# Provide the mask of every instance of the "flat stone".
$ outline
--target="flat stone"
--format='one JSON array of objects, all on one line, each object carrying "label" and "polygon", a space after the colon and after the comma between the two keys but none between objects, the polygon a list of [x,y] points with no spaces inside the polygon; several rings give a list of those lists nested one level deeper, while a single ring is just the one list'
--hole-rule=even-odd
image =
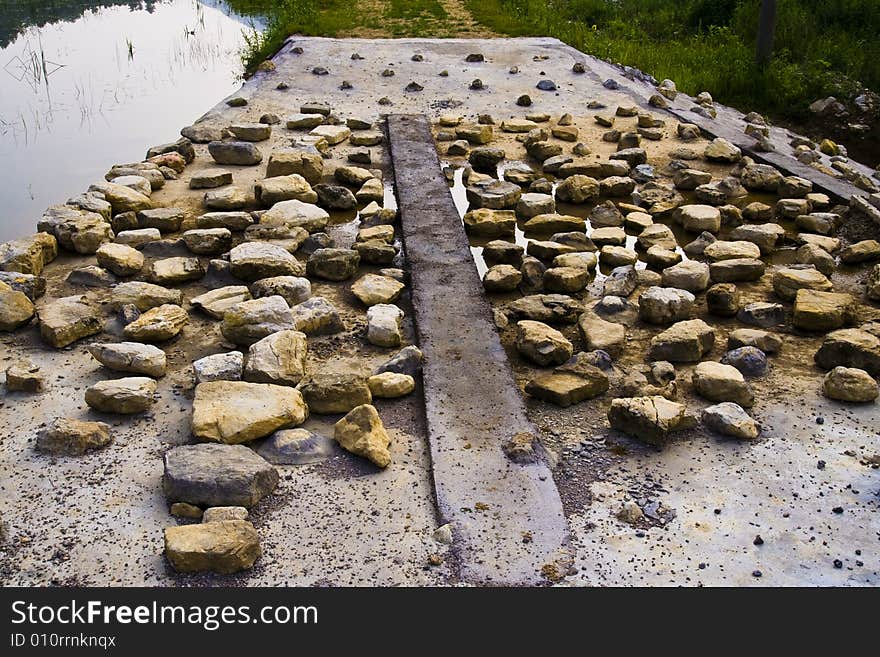
[{"label": "flat stone", "polygon": [[100,381],[87,388],[85,394],[85,400],[88,406],[97,411],[107,413],[132,414],[146,411],[153,405],[157,386],[156,382],[151,378],[143,377],[127,377],[119,379]]},{"label": "flat stone", "polygon": [[824,291],[831,291],[833,286],[826,276],[817,270],[810,268],[795,268],[788,267],[777,270],[774,274],[772,282],[774,293],[781,298],[789,301],[794,299],[800,289],[806,289]]},{"label": "flat stone", "polygon": [[281,428],[299,425],[307,419],[309,411],[299,391],[290,387],[270,384],[235,381],[214,381],[197,384],[193,404],[192,432],[197,439],[208,442],[217,442],[232,445],[251,441],[265,436]]},{"label": "flat stone", "polygon": [[762,260],[755,258],[733,258],[710,263],[709,267],[710,273],[710,278],[713,283],[728,283],[744,281],[752,281],[760,279],[763,275],[766,267]]},{"label": "flat stone", "polygon": [[246,286],[226,286],[209,291],[190,300],[191,305],[199,309],[211,317],[218,319],[222,319],[227,311],[237,304],[251,299],[251,294]]},{"label": "flat stone", "polygon": [[249,166],[259,164],[263,158],[262,154],[258,147],[252,143],[244,141],[216,141],[208,144],[208,150],[210,155],[216,163],[226,165]]},{"label": "flat stone", "polygon": [[795,298],[792,323],[797,328],[809,331],[828,331],[840,328],[852,320],[854,311],[854,300],[851,295],[802,288],[797,291]]},{"label": "flat stone", "polygon": [[244,230],[253,224],[254,220],[250,213],[241,211],[233,211],[229,212],[211,212],[203,214],[196,218],[196,224],[199,229],[211,229],[224,228],[236,232]]},{"label": "flat stone", "polygon": [[295,321],[290,308],[284,298],[276,295],[247,301],[236,304],[227,310],[223,317],[221,332],[226,339],[239,346],[248,346],[269,335],[278,331],[290,329],[302,330]]},{"label": "flat stone", "polygon": [[207,169],[194,174],[190,179],[189,184],[190,189],[211,189],[232,184],[233,180],[232,172],[221,169]]},{"label": "flat stone", "polygon": [[155,377],[163,377],[166,372],[166,357],[165,352],[155,346],[142,344],[138,342],[123,342],[119,343],[95,343],[87,347],[90,354],[102,365],[112,370]]},{"label": "flat stone", "polygon": [[103,422],[88,422],[56,417],[47,427],[38,432],[35,446],[37,451],[54,455],[71,456],[79,456],[91,451],[108,446],[112,442],[111,427]]},{"label": "flat stone", "polygon": [[554,404],[561,407],[567,407],[585,400],[595,398],[608,390],[608,378],[601,370],[595,369],[594,376],[588,377],[566,372],[557,372],[541,375],[531,380],[526,384],[525,392],[531,396]]},{"label": "flat stone", "polygon": [[62,348],[82,338],[99,333],[103,328],[103,320],[100,309],[91,304],[85,297],[75,296],[69,296],[48,302],[38,311],[41,337],[48,344],[56,348]]},{"label": "flat stone", "polygon": [[318,194],[304,177],[298,174],[290,174],[285,176],[278,176],[264,179],[255,183],[254,189],[257,202],[264,207],[271,207],[277,203],[292,200],[298,200],[304,203],[313,204],[318,202]]},{"label": "flat stone", "polygon": [[197,383],[224,380],[234,381],[241,380],[244,363],[244,357],[242,352],[234,351],[226,353],[209,355],[193,362],[193,367]]},{"label": "flat stone", "polygon": [[322,373],[313,375],[301,383],[300,388],[310,410],[315,413],[322,414],[328,414],[347,413],[359,405],[371,403],[372,397],[370,389],[365,378],[357,375],[345,373]]},{"label": "flat stone", "polygon": [[155,228],[144,228],[142,229],[135,229],[122,231],[116,234],[115,240],[117,244],[127,245],[133,248],[138,248],[150,242],[161,239],[161,232]]},{"label": "flat stone", "polygon": [[122,332],[129,339],[141,342],[159,342],[169,340],[179,334],[188,321],[188,316],[185,310],[179,306],[172,304],[166,304],[152,308],[145,312],[132,322],[126,325]]},{"label": "flat stone", "polygon": [[685,406],[660,396],[637,397],[613,399],[607,415],[611,428],[653,445],[662,446],[668,441],[671,433],[692,427],[694,423],[691,417],[687,415]]},{"label": "flat stone", "polygon": [[338,450],[335,441],[329,438],[302,428],[278,430],[261,442],[256,448],[256,452],[270,463],[282,465],[306,465],[324,461],[335,454]]},{"label": "flat stone", "polygon": [[661,274],[661,279],[664,286],[686,290],[692,293],[698,293],[708,289],[710,278],[710,269],[708,264],[693,260],[688,260],[664,269]]},{"label": "flat stone", "polygon": [[863,369],[873,376],[880,376],[880,337],[861,329],[839,329],[828,334],[814,357],[816,364],[823,369],[829,370],[839,366],[851,368]]},{"label": "flat stone", "polygon": [[653,338],[650,344],[650,359],[655,360],[666,360],[672,362],[697,362],[714,348],[715,336],[714,330],[702,320],[697,319],[678,322]]},{"label": "flat stone", "polygon": [[702,422],[709,429],[723,435],[744,440],[753,440],[757,438],[760,432],[760,428],[757,424],[740,405],[733,402],[723,402],[704,409],[702,413]]},{"label": "flat stone", "polygon": [[113,310],[118,311],[124,306],[130,304],[136,306],[139,311],[144,312],[152,308],[166,304],[182,305],[183,301],[183,291],[171,289],[158,285],[137,281],[132,281],[119,284],[113,290],[111,294],[111,306]]},{"label": "flat stone", "polygon": [[273,244],[262,242],[245,242],[233,248],[229,253],[229,259],[233,276],[246,281],[253,281],[263,278],[279,276],[298,276],[304,273],[302,264],[284,248]]}]

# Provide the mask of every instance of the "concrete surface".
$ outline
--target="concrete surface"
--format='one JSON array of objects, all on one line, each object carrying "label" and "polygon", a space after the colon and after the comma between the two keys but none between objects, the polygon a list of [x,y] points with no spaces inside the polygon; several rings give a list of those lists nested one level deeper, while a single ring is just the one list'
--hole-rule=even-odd
[{"label": "concrete surface", "polygon": [[[162,556],[162,528],[173,523],[160,491],[161,455],[168,447],[189,441],[192,386],[186,367],[193,359],[222,350],[217,324],[190,312],[190,325],[167,348],[173,373],[159,383],[160,401],[148,416],[113,420],[117,443],[83,459],[48,459],[32,450],[36,429],[58,415],[96,419],[81,400],[84,387],[109,376],[85,352],[85,344],[118,335],[109,314],[107,332],[62,351],[46,350],[33,327],[0,337],[0,367],[23,354],[44,366],[50,390],[38,397],[7,393],[0,407],[0,512],[9,536],[0,548],[0,580],[3,584],[314,585],[445,585],[502,568],[494,553],[467,565],[430,536],[439,523],[432,479],[424,408],[420,393],[378,408],[392,435],[393,466],[381,473],[344,454],[316,466],[283,467],[280,489],[252,512],[266,552],[253,571],[230,578],[182,577],[171,572]],[[552,471],[572,534],[575,573],[567,581],[573,584],[877,584],[880,579],[877,456],[880,452],[877,405],[852,410],[819,397],[810,359],[816,344],[786,339],[785,361],[772,363],[772,375],[759,383],[756,414],[767,430],[761,442],[740,446],[692,431],[660,453],[607,430],[604,402],[580,404],[564,416],[544,404],[526,401],[529,418],[561,460]],[[304,102],[327,101],[339,117],[459,113],[473,121],[480,112],[502,119],[538,111],[587,118],[586,102],[597,99],[612,107],[650,96],[651,87],[624,79],[618,70],[551,39],[459,40],[342,40],[295,37],[273,58],[277,70],[258,74],[237,93],[250,101],[246,107],[231,108],[221,101],[203,119],[220,125],[257,120],[263,113],[294,114]],[[363,312],[344,284],[321,284],[314,289],[342,307],[349,330],[341,337],[310,342],[310,370],[359,367],[367,370],[388,355],[365,345]],[[185,188],[190,175],[213,165],[200,145],[197,159],[179,180],[154,195],[159,202],[197,212],[201,197]],[[658,502],[666,512],[640,527],[624,525],[614,518],[620,499],[636,495]],[[716,105],[720,119],[708,123],[689,111],[685,97],[673,109],[713,134],[742,132],[742,113]],[[74,293],[63,277],[87,259],[65,256],[48,268],[49,298]],[[842,194],[856,193],[813,170],[801,172],[786,147],[774,156],[778,167],[807,176],[819,187]],[[382,168],[391,200],[393,171],[385,148],[374,148],[374,167]],[[333,230],[342,242],[353,240],[356,222],[348,215]],[[249,184],[263,176],[263,166],[236,170],[236,183]],[[288,144],[291,134],[277,127],[263,152]],[[431,178],[436,160],[414,162],[403,155],[407,165]],[[345,161],[348,144],[335,147],[326,170]],[[545,76],[557,82],[558,92],[539,92],[534,85]],[[516,382],[522,386],[530,372],[511,357]],[[413,308],[407,297],[400,303],[407,316],[444,308]],[[474,65],[463,62],[469,52],[482,52],[488,61]],[[521,93],[530,93],[534,106],[520,109],[514,102]],[[600,84],[609,76],[619,80],[622,89],[610,92]],[[205,289],[195,283],[183,287],[187,300]],[[570,72],[574,61],[585,61],[589,72],[579,75]],[[482,79],[487,89],[475,93],[467,88],[474,78]],[[422,92],[403,91],[411,80],[425,86]],[[447,273],[469,280],[463,264]],[[311,74],[315,65],[330,69],[326,77]],[[442,555],[440,567],[427,564],[433,554]],[[753,546],[754,535],[761,533],[765,545]],[[388,67],[397,71],[393,78],[379,75]],[[784,140],[784,131],[773,129],[774,140]],[[291,85],[287,91],[275,89],[280,80]],[[417,336],[409,320],[407,341]],[[642,362],[644,354],[637,350],[629,358]],[[822,414],[826,424],[817,426],[813,416]],[[88,292],[99,302],[106,292]],[[344,79],[354,88],[339,89]]]}]

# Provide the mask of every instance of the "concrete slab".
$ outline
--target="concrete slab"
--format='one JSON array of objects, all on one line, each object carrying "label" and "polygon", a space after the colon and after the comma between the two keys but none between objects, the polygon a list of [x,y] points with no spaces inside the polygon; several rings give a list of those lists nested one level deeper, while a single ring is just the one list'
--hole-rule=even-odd
[{"label": "concrete slab", "polygon": [[540,570],[565,557],[561,551],[567,539],[567,527],[558,493],[546,463],[515,464],[505,453],[501,445],[521,432],[538,436],[528,417],[491,319],[491,314],[460,218],[441,172],[429,123],[423,116],[389,115],[388,131],[407,258],[412,270],[412,291],[419,341],[425,356],[424,371],[426,415],[434,481],[441,518],[452,523],[461,575],[465,581],[484,584],[533,585],[546,580]]}]

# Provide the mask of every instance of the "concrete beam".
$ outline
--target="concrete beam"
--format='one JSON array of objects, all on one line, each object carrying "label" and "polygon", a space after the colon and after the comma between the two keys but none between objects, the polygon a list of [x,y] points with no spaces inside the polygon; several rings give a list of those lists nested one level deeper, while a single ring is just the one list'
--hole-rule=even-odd
[{"label": "concrete beam", "polygon": [[528,417],[492,319],[463,226],[440,168],[428,120],[422,115],[390,115],[387,122],[405,250],[411,271],[412,297],[419,342],[425,356],[423,373],[428,433],[438,507],[442,520],[453,524],[454,544],[463,581],[477,584],[524,585],[543,583],[542,567],[561,558],[569,534],[560,499],[549,468],[543,460],[523,465],[510,461],[501,444],[520,432],[538,435]]}]

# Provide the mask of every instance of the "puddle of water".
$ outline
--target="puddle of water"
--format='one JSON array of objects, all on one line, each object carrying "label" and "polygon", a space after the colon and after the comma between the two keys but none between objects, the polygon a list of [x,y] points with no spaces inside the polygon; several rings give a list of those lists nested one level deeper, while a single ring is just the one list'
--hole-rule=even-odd
[{"label": "puddle of water", "polygon": [[153,2],[130,2],[64,0],[7,0],[0,15],[0,168],[5,174],[0,192],[0,242],[32,232],[44,209],[83,191],[91,183],[100,179],[113,163],[141,160],[150,145],[176,140],[180,130],[238,87],[242,70],[239,52],[244,43],[244,32],[263,26],[232,12],[224,0],[160,0]]}]

